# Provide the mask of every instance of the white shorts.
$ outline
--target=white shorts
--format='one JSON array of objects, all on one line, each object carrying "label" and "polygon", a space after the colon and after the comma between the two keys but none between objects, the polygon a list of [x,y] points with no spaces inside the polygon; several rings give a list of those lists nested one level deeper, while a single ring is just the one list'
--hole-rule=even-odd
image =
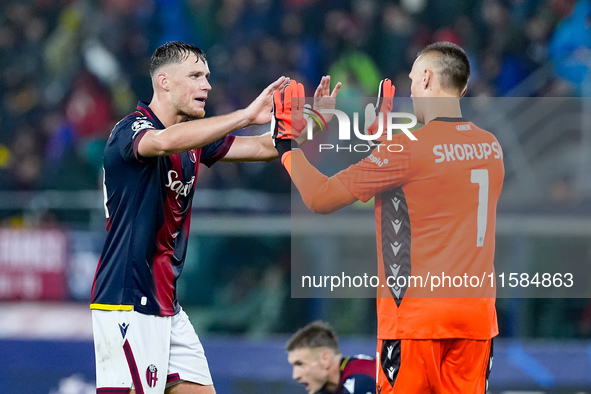
[{"label": "white shorts", "polygon": [[147,393],[164,393],[166,387],[185,381],[206,385],[213,385],[208,365],[202,345],[185,312],[181,310],[177,315],[164,317],[141,314],[133,311],[114,311],[92,310],[93,331],[96,361],[96,373],[97,393],[125,393],[132,387],[138,394]]}]

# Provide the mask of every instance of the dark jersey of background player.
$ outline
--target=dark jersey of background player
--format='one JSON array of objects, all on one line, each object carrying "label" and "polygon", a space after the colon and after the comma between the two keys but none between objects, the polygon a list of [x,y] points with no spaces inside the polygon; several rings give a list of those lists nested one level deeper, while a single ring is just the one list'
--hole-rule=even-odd
[{"label": "dark jersey of background player", "polygon": [[108,234],[101,256],[92,290],[92,309],[136,310],[141,313],[164,316],[170,316],[179,312],[179,305],[176,298],[176,282],[183,268],[189,233],[192,202],[200,163],[211,166],[227,153],[235,137],[228,136],[200,148],[168,156],[141,157],[137,150],[139,141],[149,129],[165,129],[146,103],[140,102],[135,112],[127,116],[116,125],[109,138],[104,153],[104,191]]},{"label": "dark jersey of background player", "polygon": [[366,394],[374,394],[376,390],[375,374],[376,368],[376,362],[373,358],[363,355],[359,355],[342,358],[340,368],[341,373],[338,389],[333,392],[326,390],[321,390],[318,394],[353,394],[357,393]]}]

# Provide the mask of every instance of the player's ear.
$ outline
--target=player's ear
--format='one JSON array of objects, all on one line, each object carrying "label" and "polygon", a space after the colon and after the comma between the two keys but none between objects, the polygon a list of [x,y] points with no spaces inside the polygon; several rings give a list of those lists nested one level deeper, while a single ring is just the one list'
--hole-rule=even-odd
[{"label": "player's ear", "polygon": [[168,77],[166,73],[162,71],[157,74],[156,79],[156,84],[161,88],[165,90],[169,90],[170,86],[169,85],[169,81]]},{"label": "player's ear", "polygon": [[430,88],[433,82],[433,73],[431,69],[425,68],[423,72],[422,82],[422,86],[424,90],[426,90]]},{"label": "player's ear", "polygon": [[334,362],[334,356],[330,350],[326,349],[324,349],[320,354],[319,360],[321,365],[323,369],[329,369],[331,365],[332,362]]}]

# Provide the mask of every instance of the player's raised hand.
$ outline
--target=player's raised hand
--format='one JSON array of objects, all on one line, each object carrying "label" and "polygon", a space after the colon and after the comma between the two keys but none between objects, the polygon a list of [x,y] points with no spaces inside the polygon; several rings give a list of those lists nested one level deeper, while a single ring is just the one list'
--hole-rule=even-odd
[{"label": "player's raised hand", "polygon": [[[341,82],[337,82],[331,94],[330,87],[330,77],[328,74],[327,76],[323,76],[314,94],[313,109],[317,111],[324,109],[334,109],[336,105],[336,98],[341,87]],[[334,114],[323,114],[324,119],[328,123],[332,118]]]},{"label": "player's raised hand", "polygon": [[260,125],[268,123],[272,120],[273,92],[283,89],[289,82],[289,78],[282,76],[265,88],[257,98],[245,109],[248,120],[251,125]]},{"label": "player's raised hand", "polygon": [[275,90],[273,98],[273,117],[271,129],[273,141],[280,157],[292,149],[292,144],[297,148],[297,143],[295,140],[306,126],[306,121],[304,117],[305,95],[305,90],[303,84],[299,83],[292,79],[290,82],[283,90]]},{"label": "player's raised hand", "polygon": [[368,135],[373,135],[377,133],[379,129],[379,114],[382,113],[383,118],[382,131],[384,131],[387,117],[387,113],[391,111],[393,106],[393,101],[395,90],[395,86],[393,85],[391,80],[386,78],[380,82],[377,100],[375,107],[371,104],[367,104],[365,111],[365,130]]}]

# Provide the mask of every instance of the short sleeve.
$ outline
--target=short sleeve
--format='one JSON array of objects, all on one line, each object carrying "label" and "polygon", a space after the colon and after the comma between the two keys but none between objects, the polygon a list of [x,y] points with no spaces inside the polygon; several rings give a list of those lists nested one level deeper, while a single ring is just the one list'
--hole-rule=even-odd
[{"label": "short sleeve", "polygon": [[410,180],[411,172],[411,153],[408,145],[403,147],[401,144],[389,143],[382,143],[375,148],[369,156],[335,175],[348,190],[360,201],[366,202],[376,195],[388,190],[402,185]]},{"label": "short sleeve", "polygon": [[119,122],[116,126],[111,137],[111,141],[117,148],[122,158],[127,161],[136,161],[143,162],[142,158],[138,155],[138,148],[139,142],[148,130],[156,128],[151,120],[144,116],[130,115]]},{"label": "short sleeve", "polygon": [[200,159],[200,162],[210,167],[225,156],[233,143],[236,136],[226,136],[203,147]]}]

